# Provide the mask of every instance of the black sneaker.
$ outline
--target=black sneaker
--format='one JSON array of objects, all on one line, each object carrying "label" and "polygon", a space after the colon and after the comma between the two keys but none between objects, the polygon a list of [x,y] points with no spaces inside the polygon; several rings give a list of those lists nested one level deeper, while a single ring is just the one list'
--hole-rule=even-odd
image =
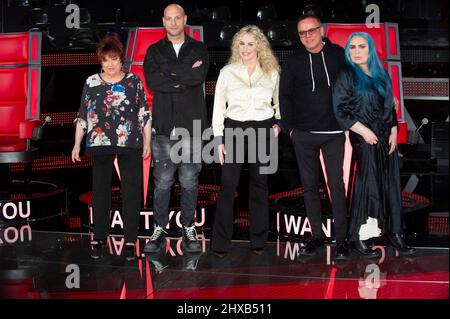
[{"label": "black sneaker", "polygon": [[196,253],[185,253],[183,256],[183,268],[184,270],[188,270],[195,271],[197,268],[200,257],[201,259],[202,253],[200,252]]},{"label": "black sneaker", "polygon": [[197,240],[197,235],[194,224],[190,226],[183,226],[182,231],[182,239],[183,249],[187,252],[201,252],[201,243]]},{"label": "black sneaker", "polygon": [[162,227],[157,225],[154,226],[154,231],[151,237],[149,242],[145,245],[144,249],[144,253],[159,253],[166,245],[166,236],[165,238],[166,233]]},{"label": "black sneaker", "polygon": [[158,253],[152,254],[146,257],[152,264],[154,266],[154,270],[156,274],[160,274],[163,273],[168,266],[168,264],[166,258],[166,253],[164,252],[160,252]]},{"label": "black sneaker", "polygon": [[324,246],[324,242],[323,238],[318,238],[313,236],[313,237],[310,238],[304,247],[301,247],[299,251],[299,255],[313,256],[314,255],[317,253],[318,249]]}]

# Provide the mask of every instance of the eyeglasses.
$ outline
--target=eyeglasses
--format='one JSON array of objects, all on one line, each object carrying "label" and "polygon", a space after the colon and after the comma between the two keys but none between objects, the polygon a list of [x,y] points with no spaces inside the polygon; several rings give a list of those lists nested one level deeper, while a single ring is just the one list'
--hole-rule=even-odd
[{"label": "eyeglasses", "polygon": [[305,31],[299,31],[298,34],[303,38],[307,36],[310,36],[322,26],[320,25],[316,27]]}]

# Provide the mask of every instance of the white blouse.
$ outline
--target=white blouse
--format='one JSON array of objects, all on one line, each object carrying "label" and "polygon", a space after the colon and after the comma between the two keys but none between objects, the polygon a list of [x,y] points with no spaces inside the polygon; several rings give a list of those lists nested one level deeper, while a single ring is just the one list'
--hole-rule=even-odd
[{"label": "white blouse", "polygon": [[216,84],[213,113],[212,125],[214,136],[223,136],[225,118],[229,118],[237,121],[259,121],[266,120],[275,116],[275,119],[280,119],[279,100],[279,81],[280,77],[278,72],[274,71],[270,77],[266,76],[258,64],[252,75],[249,76],[246,65],[238,63],[225,66],[221,70]]}]

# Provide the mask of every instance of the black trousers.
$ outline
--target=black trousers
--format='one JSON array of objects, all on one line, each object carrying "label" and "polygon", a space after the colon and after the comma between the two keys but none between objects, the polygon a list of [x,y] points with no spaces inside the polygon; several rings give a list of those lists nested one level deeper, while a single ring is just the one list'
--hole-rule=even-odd
[{"label": "black trousers", "polygon": [[320,152],[321,149],[323,154],[331,197],[331,202],[334,221],[334,230],[337,243],[345,240],[347,236],[347,210],[343,177],[343,164],[345,148],[345,133],[331,134],[320,134],[294,130],[292,134],[292,139],[296,155],[302,185],[304,189],[304,199],[307,215],[312,227],[312,234],[319,238],[323,238],[322,225],[322,218],[319,188]]},{"label": "black trousers", "polygon": [[[244,163],[240,163],[235,160],[237,149],[243,149],[248,162],[249,152],[249,148],[258,152],[258,148],[262,143],[266,149],[268,155],[270,130],[273,125],[273,119],[262,121],[253,121],[243,122],[228,120],[225,123],[225,128],[241,128],[244,130],[248,128],[261,128],[265,130],[267,139],[263,140],[259,138],[258,129],[256,134],[258,145],[248,145],[256,141],[234,139],[233,158],[232,163],[224,163],[222,167],[221,180],[221,188],[216,208],[211,244],[211,249],[215,251],[221,251],[226,252],[230,249],[233,231],[234,213],[233,209],[234,199],[234,192],[236,191],[239,181],[242,167]],[[256,163],[249,163],[249,200],[248,205],[250,217],[250,238],[252,249],[263,248],[267,242],[269,225],[268,187],[266,174],[260,174],[260,167],[264,166],[256,155]],[[226,161],[231,152],[227,149]],[[224,148],[228,149],[226,143]]]},{"label": "black trousers", "polygon": [[[122,210],[122,217],[124,225],[124,229],[125,241],[135,242],[137,238],[140,212],[142,204],[142,188],[143,184],[142,179],[142,157],[140,153],[134,154],[117,154],[121,180]],[[95,155],[93,158],[93,182],[92,186],[93,192],[93,204],[94,238],[102,240],[108,236],[110,228],[111,197],[112,177],[115,155]]]}]

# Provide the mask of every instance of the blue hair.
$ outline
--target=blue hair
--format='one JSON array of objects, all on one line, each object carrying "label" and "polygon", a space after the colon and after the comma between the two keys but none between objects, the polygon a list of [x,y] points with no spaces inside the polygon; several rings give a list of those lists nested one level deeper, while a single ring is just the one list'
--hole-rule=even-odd
[{"label": "blue hair", "polygon": [[[356,77],[356,87],[361,94],[365,96],[373,95],[373,86],[385,99],[387,105],[392,98],[392,86],[390,78],[387,72],[383,67],[376,53],[376,50],[374,42],[372,38],[368,33],[362,32],[354,32],[349,37],[345,49],[345,57],[347,62],[352,68]],[[367,63],[370,74],[369,78],[360,67],[351,60],[350,53],[350,42],[355,36],[360,36],[366,40],[368,44],[368,59]]]}]

